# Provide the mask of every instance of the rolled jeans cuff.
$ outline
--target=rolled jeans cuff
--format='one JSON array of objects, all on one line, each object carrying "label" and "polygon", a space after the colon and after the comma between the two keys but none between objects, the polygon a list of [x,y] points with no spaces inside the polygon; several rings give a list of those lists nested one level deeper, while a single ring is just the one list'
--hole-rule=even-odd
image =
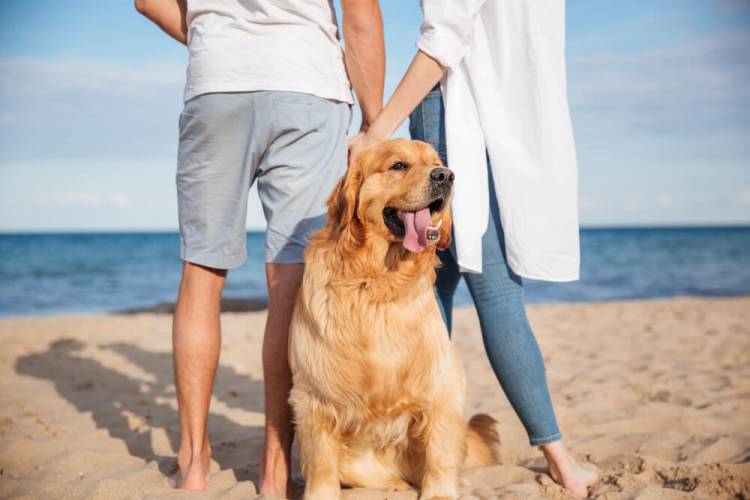
[{"label": "rolled jeans cuff", "polygon": [[559,432],[548,436],[538,437],[531,437],[530,442],[531,446],[540,446],[548,444],[562,439],[562,435]]}]

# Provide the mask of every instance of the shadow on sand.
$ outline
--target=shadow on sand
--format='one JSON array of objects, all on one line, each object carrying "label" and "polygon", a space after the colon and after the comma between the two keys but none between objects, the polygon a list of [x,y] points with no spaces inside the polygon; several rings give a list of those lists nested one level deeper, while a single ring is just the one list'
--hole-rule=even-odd
[{"label": "shadow on sand", "polygon": [[[53,342],[44,352],[31,354],[18,359],[15,368],[17,373],[53,382],[58,393],[77,408],[79,412],[90,414],[97,427],[106,430],[111,437],[123,440],[130,454],[146,461],[156,461],[163,474],[172,475],[176,470],[175,454],[179,446],[179,420],[174,401],[176,400],[172,371],[171,353],[147,351],[133,344],[117,343],[94,345],[99,351],[116,353],[144,371],[148,376],[133,378],[106,366],[99,361],[86,356],[87,344],[78,340],[64,339]],[[238,481],[251,480],[257,484],[258,461],[262,447],[263,429],[259,426],[243,426],[223,415],[213,413],[208,417],[209,439],[212,445],[212,457],[223,470],[231,469]],[[229,407],[254,412],[262,412],[263,381],[253,379],[226,366],[220,366],[217,373],[214,396]],[[163,428],[172,450],[171,455],[160,455],[154,450],[153,441],[155,431]]]}]

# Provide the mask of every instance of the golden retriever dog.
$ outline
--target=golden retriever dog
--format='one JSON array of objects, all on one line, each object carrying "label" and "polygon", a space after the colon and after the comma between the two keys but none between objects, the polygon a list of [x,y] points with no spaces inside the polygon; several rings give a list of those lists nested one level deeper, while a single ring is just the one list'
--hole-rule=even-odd
[{"label": "golden retriever dog", "polygon": [[306,252],[306,270],[291,322],[289,359],[294,381],[290,397],[299,441],[303,475],[306,480],[305,499],[333,500],[340,497],[341,485],[385,490],[421,489],[421,499],[456,499],[461,467],[494,463],[499,440],[492,417],[477,414],[468,423],[464,415],[465,380],[460,362],[453,351],[433,291],[438,248],[446,248],[450,241],[450,203],[454,176],[428,143],[395,139],[361,153],[329,197],[327,225],[316,234]]}]

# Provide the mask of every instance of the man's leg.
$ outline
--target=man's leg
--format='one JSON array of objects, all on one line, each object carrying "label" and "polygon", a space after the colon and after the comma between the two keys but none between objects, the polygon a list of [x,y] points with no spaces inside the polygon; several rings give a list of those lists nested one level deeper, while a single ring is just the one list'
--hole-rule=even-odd
[{"label": "man's leg", "polygon": [[288,359],[288,340],[290,323],[296,296],[302,280],[304,264],[281,264],[267,263],[266,269],[269,298],[269,306],[262,353],[263,359],[265,398],[265,448],[261,466],[260,493],[285,496],[291,472],[291,447],[293,438],[292,415],[288,400],[292,382]]},{"label": "man's leg", "polygon": [[266,269],[269,298],[269,308],[263,348],[266,426],[266,438],[260,477],[260,494],[286,495],[290,471],[290,454],[293,432],[288,398],[292,382],[288,359],[288,339],[290,322],[297,293],[301,283],[304,267],[304,250],[312,234],[325,224],[326,200],[346,166],[347,153],[346,134],[351,114],[348,105],[306,94],[279,91],[259,94],[257,111],[254,115],[257,128],[267,131],[266,136],[272,138],[263,150],[258,169],[258,193],[268,224],[266,234]]},{"label": "man's leg", "polygon": [[226,277],[226,271],[199,266],[188,262],[184,262],[182,278],[173,323],[173,354],[180,423],[180,447],[178,457],[179,472],[176,487],[191,490],[201,490],[205,489],[210,462],[210,449],[207,437],[207,420],[213,382],[219,359],[220,345],[220,300]]}]

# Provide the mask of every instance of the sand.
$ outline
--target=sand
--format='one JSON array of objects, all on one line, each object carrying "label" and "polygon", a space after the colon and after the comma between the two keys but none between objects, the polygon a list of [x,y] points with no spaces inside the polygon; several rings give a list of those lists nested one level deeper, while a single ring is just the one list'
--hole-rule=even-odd
[{"label": "sand", "polygon": [[[262,380],[260,349],[264,313],[225,313],[223,346],[208,429],[215,455],[209,489],[203,495],[171,491],[166,475],[173,471],[177,437],[177,416],[170,355],[170,317],[156,314],[5,319],[0,324],[0,498],[254,498],[259,452],[262,441]],[[561,427],[573,452],[599,466],[603,478],[592,490],[593,498],[750,498],[750,298],[712,300],[690,298],[658,301],[532,306],[529,313],[544,354]],[[547,475],[539,451],[529,446],[523,430],[498,385],[485,358],[474,311],[465,308],[456,312],[454,337],[470,381],[467,414],[486,411],[498,418],[503,442],[501,465],[467,471],[461,491],[464,499],[568,497]],[[395,494],[347,489],[344,499],[416,499],[416,492]]]}]

